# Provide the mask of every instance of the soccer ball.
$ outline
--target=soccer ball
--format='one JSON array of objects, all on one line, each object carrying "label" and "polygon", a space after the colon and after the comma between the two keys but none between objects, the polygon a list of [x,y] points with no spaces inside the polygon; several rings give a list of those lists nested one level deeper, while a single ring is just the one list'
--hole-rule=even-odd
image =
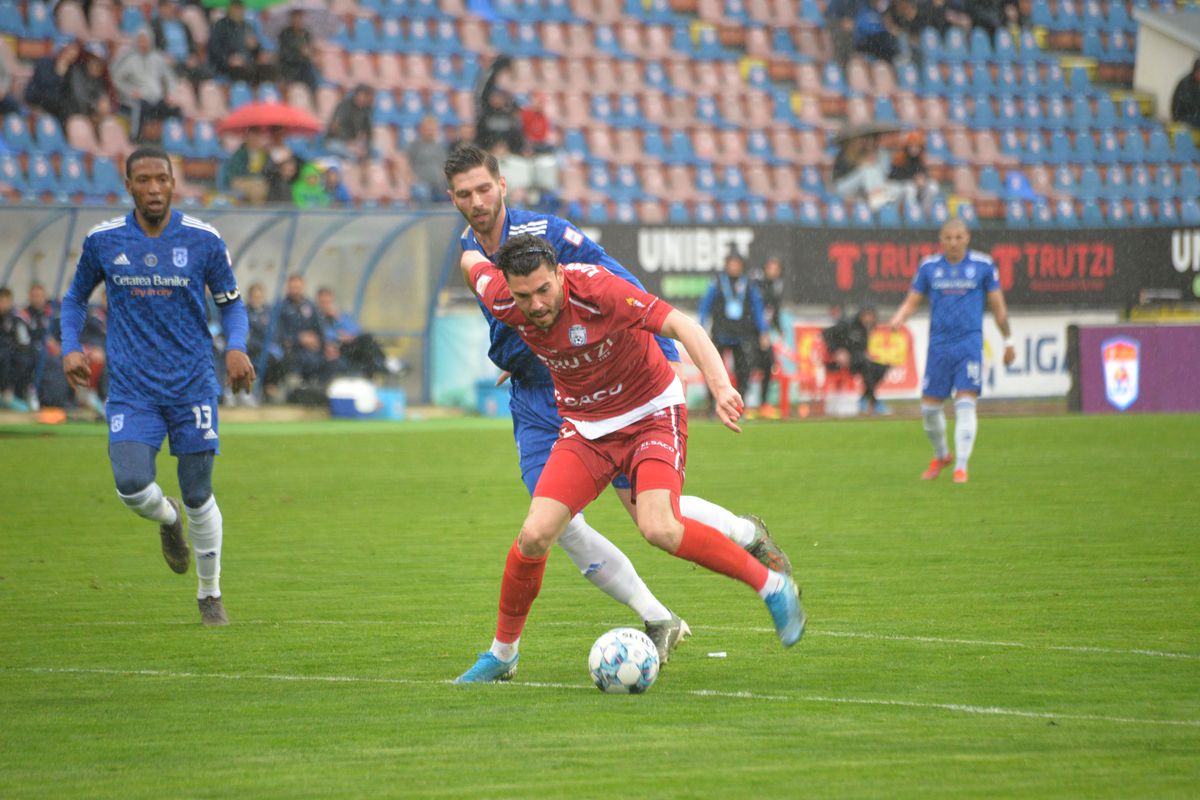
[{"label": "soccer ball", "polygon": [[590,651],[588,665],[593,682],[602,692],[618,694],[639,694],[645,692],[655,682],[659,669],[659,659],[657,650],[652,640],[642,631],[631,628],[616,628],[605,633],[596,640]]}]

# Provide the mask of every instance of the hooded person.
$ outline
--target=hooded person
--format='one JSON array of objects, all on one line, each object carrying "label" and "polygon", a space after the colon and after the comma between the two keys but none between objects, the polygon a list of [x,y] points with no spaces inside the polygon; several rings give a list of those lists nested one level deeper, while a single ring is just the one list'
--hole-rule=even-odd
[{"label": "hooded person", "polygon": [[302,209],[330,207],[331,202],[330,197],[325,188],[324,179],[320,169],[314,164],[308,163],[300,168],[298,176],[292,185],[292,196],[295,206]]},{"label": "hooded person", "polygon": [[877,321],[876,308],[871,305],[865,305],[852,317],[844,317],[832,326],[822,331],[822,336],[827,352],[827,370],[847,370],[862,377],[864,389],[860,404],[866,412],[881,414],[890,414],[888,407],[876,397],[875,390],[888,372],[889,365],[871,360],[869,353],[869,339]]}]

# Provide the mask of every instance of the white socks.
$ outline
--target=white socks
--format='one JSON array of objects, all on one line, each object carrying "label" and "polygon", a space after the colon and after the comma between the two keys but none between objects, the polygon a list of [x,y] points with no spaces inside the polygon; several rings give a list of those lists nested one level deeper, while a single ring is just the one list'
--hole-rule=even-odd
[{"label": "white socks", "polygon": [[177,512],[166,500],[160,486],[154,481],[134,495],[125,495],[118,492],[118,496],[124,504],[141,517],[163,524],[173,524],[177,517]]},{"label": "white socks", "polygon": [[758,590],[760,597],[765,600],[771,594],[782,589],[785,584],[785,580],[783,575],[774,571],[769,570],[767,579],[763,587]]},{"label": "white socks", "polygon": [[943,407],[940,403],[936,405],[926,405],[922,402],[921,409],[924,429],[934,449],[935,456],[940,459],[945,459],[949,454],[946,431],[946,420]]},{"label": "white socks", "polygon": [[519,638],[511,643],[502,643],[495,639],[488,651],[498,659],[505,662],[511,661],[518,653]]},{"label": "white socks", "polygon": [[[619,602],[630,607],[645,621],[671,619],[671,613],[650,591],[626,555],[586,522],[582,514],[577,514],[569,522],[558,542],[583,575],[598,588]],[[493,650],[493,655],[501,656]]]},{"label": "white socks", "polygon": [[194,552],[196,572],[199,580],[198,598],[213,596],[218,598],[221,594],[219,584],[221,547],[222,543],[222,515],[212,495],[198,508],[185,507],[188,520],[189,532]]},{"label": "white socks", "polygon": [[754,523],[747,519],[738,516],[720,506],[695,496],[682,495],[680,499],[680,509],[682,516],[693,519],[717,530],[740,547],[745,548],[752,544],[756,532]]},{"label": "white socks", "polygon": [[956,469],[966,469],[976,437],[977,427],[976,400],[970,397],[964,397],[955,400],[955,413],[956,417],[955,430],[956,460]]}]

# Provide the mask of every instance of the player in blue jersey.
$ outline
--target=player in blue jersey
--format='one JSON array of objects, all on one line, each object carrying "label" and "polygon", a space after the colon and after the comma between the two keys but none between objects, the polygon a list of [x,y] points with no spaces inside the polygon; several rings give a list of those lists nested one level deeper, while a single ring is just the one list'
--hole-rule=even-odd
[{"label": "player in blue jersey", "polygon": [[[898,329],[928,296],[930,304],[930,329],[928,353],[922,388],[921,408],[925,430],[934,448],[934,458],[921,477],[925,480],[934,480],[946,466],[955,463],[954,483],[967,483],[968,463],[977,433],[976,403],[982,388],[983,318],[985,307],[990,309],[1005,340],[1004,363],[1009,366],[1015,359],[1007,311],[995,265],[987,254],[968,249],[970,234],[962,219],[954,218],[942,225],[939,238],[944,252],[929,257],[920,264],[910,291],[890,322],[892,329]],[[955,459],[948,450],[944,401],[953,391],[955,398]]]},{"label": "player in blue jersey", "polygon": [[[560,263],[598,264],[640,288],[638,280],[598,245],[569,222],[556,216],[508,208],[505,202],[506,185],[494,156],[474,146],[466,146],[455,149],[444,166],[450,197],[469,225],[460,238],[463,251],[474,250],[490,258],[509,237],[524,233],[544,237],[554,245]],[[531,496],[563,422],[557,410],[550,373],[522,341],[516,331],[497,320],[480,304],[490,327],[489,357],[510,379],[510,407],[522,478]],[[678,641],[690,632],[686,624],[663,605],[648,589],[625,554],[577,514],[558,541],[573,562],[595,586],[639,613],[665,664]],[[722,507],[693,496],[682,496],[682,514],[711,526],[745,548],[771,569],[791,573],[790,563],[757,516],[738,517]],[[612,483],[623,504],[634,517],[629,481],[622,475]],[[657,338],[669,361],[677,363],[680,357],[672,339]]]},{"label": "player in blue jersey", "polygon": [[[256,374],[245,352],[248,324],[225,243],[213,227],[170,208],[174,183],[169,155],[159,147],[141,146],[126,161],[126,186],[136,207],[132,213],[96,225],[85,238],[73,281],[62,302],[61,321],[64,370],[71,383],[86,387],[91,369],[79,341],[90,295],[98,284],[105,284],[108,308],[107,361],[110,377],[106,414],[109,431],[109,453],[118,496],[134,513],[158,523],[164,557],[172,570],[183,575],[189,567],[189,552],[182,517],[187,514],[199,583],[197,598],[203,624],[228,625],[219,585],[223,519],[212,492],[212,462],[219,449],[217,402],[221,391],[213,365],[212,338],[207,324],[206,286],[220,310],[227,343],[225,362],[227,378],[235,392],[251,388]],[[156,484],[156,456],[165,436],[177,460],[183,508]]]}]

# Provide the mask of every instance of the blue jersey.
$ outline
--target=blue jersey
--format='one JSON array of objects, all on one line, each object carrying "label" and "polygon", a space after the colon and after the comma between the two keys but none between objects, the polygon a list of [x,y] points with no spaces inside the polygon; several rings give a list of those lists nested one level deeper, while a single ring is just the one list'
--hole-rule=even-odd
[{"label": "blue jersey", "polygon": [[[601,247],[564,219],[554,216],[517,209],[507,208],[500,244],[511,236],[526,234],[536,235],[546,239],[554,246],[560,264],[583,263],[601,265],[614,274],[639,287],[644,288],[635,277]],[[480,303],[480,309],[488,320],[490,331],[489,359],[501,369],[511,373],[515,385],[544,385],[549,388],[552,384],[549,372],[533,354],[513,329],[497,320]],[[490,259],[494,254],[485,251],[471,228],[467,227],[460,238],[463,251],[477,251]],[[660,347],[670,361],[678,361],[680,357],[672,339],[656,337]]]},{"label": "blue jersey", "polygon": [[[100,282],[105,284],[108,308],[107,353],[111,400],[127,403],[177,404],[208,400],[221,394],[213,363],[213,343],[207,320],[206,285],[223,313],[241,305],[228,251],[216,228],[174,210],[160,237],[148,237],[141,229],[133,213],[98,224],[86,236],[72,284],[63,301],[62,328],[64,353],[81,350],[78,338],[89,296]],[[230,348],[244,350],[244,323],[240,342],[230,341]]]},{"label": "blue jersey", "polygon": [[981,351],[983,344],[982,326],[987,294],[1000,288],[996,267],[988,255],[975,251],[969,251],[963,261],[957,264],[950,264],[943,254],[931,256],[921,263],[911,285],[913,291],[928,297],[930,304],[930,349],[949,347],[961,347]]}]

